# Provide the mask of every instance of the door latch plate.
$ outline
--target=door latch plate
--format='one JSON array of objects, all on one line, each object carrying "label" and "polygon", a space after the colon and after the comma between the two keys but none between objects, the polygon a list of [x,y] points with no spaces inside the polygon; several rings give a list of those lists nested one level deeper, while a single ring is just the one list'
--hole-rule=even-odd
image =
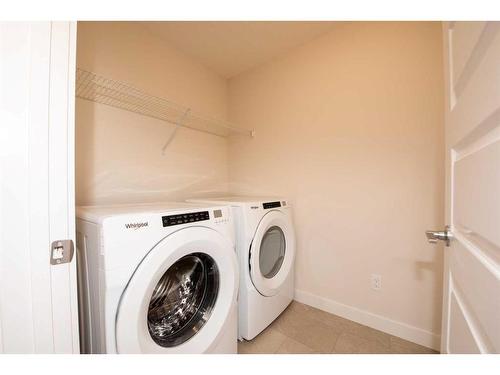
[{"label": "door latch plate", "polygon": [[56,265],[68,263],[72,261],[74,250],[74,245],[72,240],[58,240],[53,242],[51,246],[50,263],[52,265]]}]

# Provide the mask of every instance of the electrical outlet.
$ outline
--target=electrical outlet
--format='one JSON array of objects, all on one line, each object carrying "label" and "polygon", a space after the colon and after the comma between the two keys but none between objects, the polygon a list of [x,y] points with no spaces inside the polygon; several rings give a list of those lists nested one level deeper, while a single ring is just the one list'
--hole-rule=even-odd
[{"label": "electrical outlet", "polygon": [[379,290],[382,288],[382,284],[381,275],[373,274],[371,276],[371,288],[374,290]]}]

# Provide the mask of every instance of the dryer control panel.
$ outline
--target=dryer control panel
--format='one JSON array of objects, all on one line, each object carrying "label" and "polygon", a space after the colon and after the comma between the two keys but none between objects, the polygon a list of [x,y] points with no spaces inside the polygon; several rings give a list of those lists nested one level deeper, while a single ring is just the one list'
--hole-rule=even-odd
[{"label": "dryer control panel", "polygon": [[165,227],[195,222],[208,220],[210,219],[208,211],[202,211],[196,212],[179,214],[171,215],[162,217],[163,227]]}]

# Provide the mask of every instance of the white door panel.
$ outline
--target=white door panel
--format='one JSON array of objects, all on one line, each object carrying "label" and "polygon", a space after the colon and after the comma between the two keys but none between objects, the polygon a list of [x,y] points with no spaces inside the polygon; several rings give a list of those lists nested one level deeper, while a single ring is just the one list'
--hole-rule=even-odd
[{"label": "white door panel", "polygon": [[[48,195],[47,125],[48,120],[47,99],[49,85],[50,25],[42,24],[2,23],[0,33],[0,67],[1,123],[0,172],[1,194],[0,227],[2,231],[0,252],[0,312],[3,353],[34,352],[43,346],[48,352],[53,350],[51,310],[46,309],[46,302],[50,297],[50,270],[48,266],[48,250],[36,252],[30,248],[46,247],[49,241],[47,201],[38,200],[39,193]],[[39,268],[41,272],[33,273],[31,268]],[[40,337],[34,334],[34,330],[40,330]],[[37,75],[39,79],[29,79]]]},{"label": "white door panel", "polygon": [[442,352],[455,353],[500,353],[500,145],[500,46],[500,22],[457,22],[444,24],[444,38],[447,79],[446,144],[447,182],[446,212],[447,220],[451,225],[454,238],[445,251],[445,288],[443,310]]},{"label": "white door panel", "polygon": [[474,48],[476,46],[484,28],[486,26],[486,22],[461,22],[454,25],[452,31],[452,41],[453,45],[452,52],[452,59],[453,67],[452,72],[455,89],[463,74],[466,63],[468,62]]},{"label": "white door panel", "polygon": [[[489,37],[482,39],[484,46],[473,50],[468,63],[469,65],[464,68],[469,72],[465,78],[459,78],[458,83],[462,81],[464,86],[461,90],[457,90],[457,83],[452,81],[449,88],[451,96],[455,97],[455,103],[450,103],[449,121],[446,129],[450,144],[457,148],[461,148],[497,127],[498,121],[491,120],[491,116],[497,116],[500,100],[500,90],[498,70],[498,63],[500,59],[500,23],[494,22],[482,31]],[[448,48],[455,49],[461,48],[459,43],[451,43]],[[453,41],[453,29],[447,35]],[[461,23],[456,23],[456,27]],[[470,63],[471,59],[475,62]]]},{"label": "white door panel", "polygon": [[77,322],[75,264],[50,266],[50,245],[53,240],[74,239],[74,189],[73,185],[74,115],[73,109],[74,95],[73,81],[75,58],[75,24],[66,22],[0,23],[0,231],[0,353],[79,353]]},{"label": "white door panel", "polygon": [[[460,227],[465,231],[473,233],[477,236],[492,243],[496,248],[500,250],[500,232],[498,224],[500,220],[500,139],[490,144],[474,151],[462,158],[454,160],[454,181],[455,187],[453,201],[454,212],[453,217],[454,225]],[[497,252],[496,256],[500,256],[500,252]]]},{"label": "white door panel", "polygon": [[457,299],[457,294],[452,291],[450,294],[450,337],[449,339],[450,343],[449,352],[453,353],[472,354],[479,353],[481,352],[478,346],[473,334],[470,329],[470,325],[464,315],[465,309],[461,307]]},{"label": "white door panel", "polygon": [[458,239],[453,247],[453,251],[450,255],[450,267],[453,271],[453,291],[462,296],[463,303],[470,307],[469,314],[474,327],[472,328],[477,337],[481,338],[482,345],[491,352],[500,352],[500,330],[498,330],[500,306],[500,282],[499,275],[495,273],[495,269],[481,259],[481,252],[474,248],[464,240]]}]

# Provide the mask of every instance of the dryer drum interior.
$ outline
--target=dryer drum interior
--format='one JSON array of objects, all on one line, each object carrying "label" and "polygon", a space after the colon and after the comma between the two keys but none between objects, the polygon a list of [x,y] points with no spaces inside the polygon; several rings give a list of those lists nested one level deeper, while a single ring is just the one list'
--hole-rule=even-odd
[{"label": "dryer drum interior", "polygon": [[181,258],[168,268],[157,284],[152,294],[147,315],[149,333],[154,341],[162,347],[172,347],[182,344],[191,338],[203,327],[210,317],[216,302],[219,289],[219,272],[216,264],[212,257],[203,253],[192,253]]}]

